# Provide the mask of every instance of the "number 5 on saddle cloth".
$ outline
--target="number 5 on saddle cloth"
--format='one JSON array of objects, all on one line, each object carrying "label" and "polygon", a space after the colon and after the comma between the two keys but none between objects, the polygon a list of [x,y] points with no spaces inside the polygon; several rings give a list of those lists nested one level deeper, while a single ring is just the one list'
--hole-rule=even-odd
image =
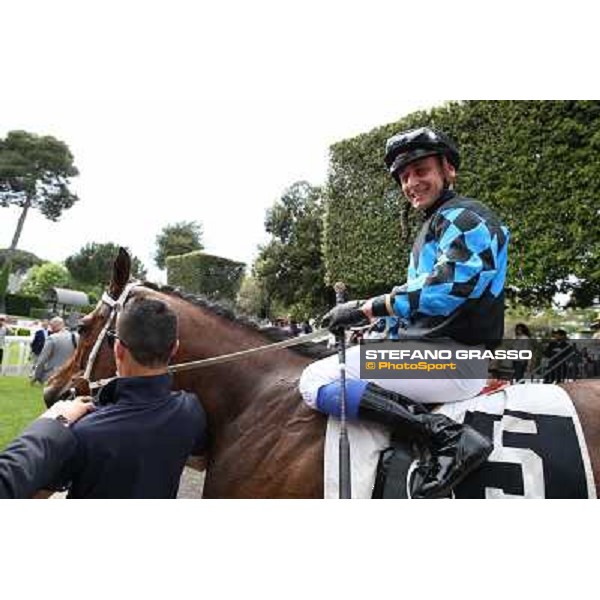
[{"label": "number 5 on saddle cloth", "polygon": [[[455,488],[452,497],[486,499],[523,498],[596,498],[596,491],[590,459],[578,415],[568,394],[561,387],[539,384],[529,384],[509,387],[494,393],[455,403],[442,405],[438,410],[453,419],[470,425],[494,441],[494,449],[487,461]],[[376,440],[367,451],[372,458],[371,469],[378,468],[370,481],[374,483],[368,492],[366,488],[356,497],[389,498],[410,498],[410,491],[418,476],[417,460],[428,460],[420,449],[405,440],[363,435],[359,430],[352,430],[351,443],[362,442],[359,438]],[[353,446],[353,458],[359,454]],[[334,497],[326,488],[326,497]],[[366,457],[367,449],[361,452]]]}]

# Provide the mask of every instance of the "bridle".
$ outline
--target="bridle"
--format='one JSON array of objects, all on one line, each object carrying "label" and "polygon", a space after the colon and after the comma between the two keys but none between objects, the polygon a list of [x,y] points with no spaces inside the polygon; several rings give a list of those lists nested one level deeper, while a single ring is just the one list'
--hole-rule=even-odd
[{"label": "bridle", "polygon": [[[175,373],[227,363],[258,353],[291,347],[322,337],[329,334],[327,330],[321,329],[308,334],[283,341],[219,356],[171,365],[167,369],[169,373]],[[102,296],[100,302],[110,307],[110,312],[106,321],[92,348],[86,364],[82,379],[88,382],[90,391],[100,389],[115,377],[108,378],[89,382],[90,377],[101,346],[116,319],[117,315],[123,308],[132,290],[137,287],[142,287],[141,282],[132,282],[126,285],[119,297],[115,300],[105,291]]]},{"label": "bridle", "polygon": [[87,361],[86,367],[83,374],[83,378],[89,381],[95,362],[101,346],[106,336],[118,314],[122,309],[132,289],[141,285],[139,282],[133,282],[126,285],[120,296],[115,300],[105,291],[103,294],[100,302],[107,305],[110,309],[108,318],[94,344]]}]

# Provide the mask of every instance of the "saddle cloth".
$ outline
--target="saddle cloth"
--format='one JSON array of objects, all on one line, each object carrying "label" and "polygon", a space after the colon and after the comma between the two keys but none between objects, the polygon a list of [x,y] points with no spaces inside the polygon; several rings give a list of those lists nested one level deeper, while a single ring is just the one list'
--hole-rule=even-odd
[{"label": "saddle cloth", "polygon": [[[494,449],[487,462],[455,489],[456,498],[597,498],[591,465],[581,426],[571,399],[563,389],[557,386],[540,384],[526,384],[506,387],[495,393],[441,406],[438,411],[459,422],[467,422],[494,441]],[[386,428],[377,424],[353,421],[348,423],[348,436],[350,444],[352,498],[363,499],[371,498],[376,474],[376,467],[380,452],[390,445],[390,436]],[[326,434],[324,469],[324,498],[338,498],[339,420],[329,417]]]}]

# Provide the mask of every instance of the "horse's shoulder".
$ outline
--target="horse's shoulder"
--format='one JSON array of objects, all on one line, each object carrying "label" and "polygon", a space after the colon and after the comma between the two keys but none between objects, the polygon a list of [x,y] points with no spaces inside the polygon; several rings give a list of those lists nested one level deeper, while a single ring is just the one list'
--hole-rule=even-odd
[{"label": "horse's shoulder", "polygon": [[579,418],[586,442],[594,474],[594,478],[596,482],[600,482],[600,380],[581,380],[576,382],[560,384],[560,387],[564,389],[571,399]]},{"label": "horse's shoulder", "polygon": [[581,381],[560,384],[559,387],[563,388],[570,397],[577,412],[586,436],[596,436],[600,443],[600,380],[579,380]]},{"label": "horse's shoulder", "polygon": [[586,411],[590,410],[594,413],[599,413],[600,380],[579,380],[581,381],[557,384],[560,388],[564,389],[571,399],[579,412],[580,409]]}]

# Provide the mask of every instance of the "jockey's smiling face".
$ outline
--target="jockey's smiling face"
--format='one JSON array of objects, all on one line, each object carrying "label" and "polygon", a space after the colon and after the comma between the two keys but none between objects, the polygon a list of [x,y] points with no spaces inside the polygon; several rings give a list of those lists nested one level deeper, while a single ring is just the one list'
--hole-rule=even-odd
[{"label": "jockey's smiling face", "polygon": [[430,156],[415,161],[409,164],[401,171],[399,178],[403,193],[415,209],[425,210],[433,205],[443,191],[445,182],[449,183],[454,181],[456,175],[454,167],[444,158],[440,160],[439,156]]}]

